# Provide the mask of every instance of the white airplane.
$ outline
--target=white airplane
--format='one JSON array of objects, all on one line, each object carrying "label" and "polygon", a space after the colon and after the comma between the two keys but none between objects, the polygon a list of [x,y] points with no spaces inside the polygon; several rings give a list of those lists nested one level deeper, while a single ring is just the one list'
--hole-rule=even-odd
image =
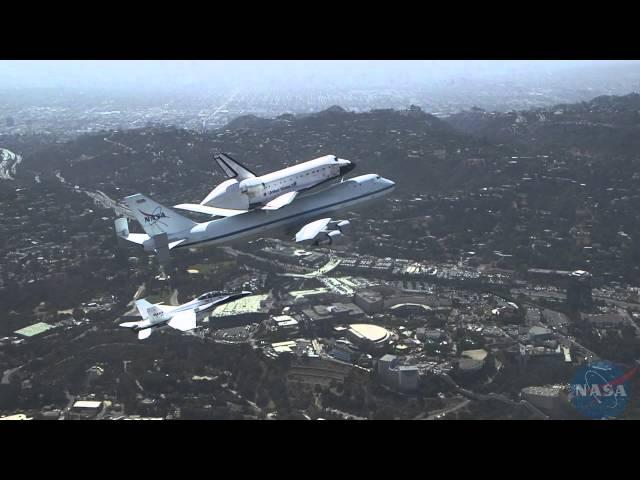
[{"label": "white airplane", "polygon": [[349,228],[349,221],[332,221],[328,214],[385,196],[395,189],[394,182],[374,174],[368,174],[330,185],[321,191],[304,193],[294,202],[275,211],[254,210],[241,214],[199,223],[186,218],[139,193],[126,197],[124,201],[146,233],[130,233],[126,216],[115,220],[115,228],[118,238],[141,245],[145,251],[157,253],[161,263],[168,260],[170,250],[177,248],[195,248],[210,245],[218,245],[259,236],[268,230],[287,229],[296,225],[300,226],[314,219],[324,219],[306,225],[296,234],[295,241],[314,244],[325,243],[332,244],[340,241]]},{"label": "white airplane", "polygon": [[181,209],[218,216],[231,216],[258,208],[266,210],[276,210],[292,202],[300,192],[313,188],[323,183],[345,175],[355,167],[354,163],[347,160],[338,158],[334,155],[328,155],[267,174],[258,176],[234,160],[228,155],[223,153],[214,157],[217,162],[229,179],[223,182],[210,192],[200,204],[181,204],[174,207]]},{"label": "white airplane", "polygon": [[181,331],[187,331],[196,328],[198,316],[210,311],[217,306],[226,303],[248,296],[252,292],[244,291],[239,293],[219,292],[214,291],[203,294],[191,301],[179,306],[168,306],[160,304],[152,304],[143,299],[135,302],[136,306],[142,317],[142,321],[125,322],[119,326],[129,328],[137,332],[140,340],[148,338],[153,331],[168,326]]}]

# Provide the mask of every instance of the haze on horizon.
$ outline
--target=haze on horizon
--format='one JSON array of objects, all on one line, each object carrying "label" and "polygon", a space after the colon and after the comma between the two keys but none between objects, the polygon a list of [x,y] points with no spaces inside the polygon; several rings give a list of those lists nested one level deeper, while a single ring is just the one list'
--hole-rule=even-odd
[{"label": "haze on horizon", "polygon": [[543,87],[548,81],[583,82],[592,77],[615,84],[619,78],[640,78],[640,61],[579,60],[316,60],[5,60],[0,62],[0,89],[50,88],[108,92],[191,92],[232,89],[281,92],[314,89],[400,88],[413,87],[453,87],[471,82],[512,82]]}]

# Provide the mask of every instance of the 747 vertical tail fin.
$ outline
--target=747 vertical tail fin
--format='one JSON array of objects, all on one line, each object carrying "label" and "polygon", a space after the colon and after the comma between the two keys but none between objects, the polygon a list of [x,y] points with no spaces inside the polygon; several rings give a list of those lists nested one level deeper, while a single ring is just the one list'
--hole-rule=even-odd
[{"label": "747 vertical tail fin", "polygon": [[189,219],[139,193],[125,198],[124,201],[128,207],[132,210],[133,214],[148,235],[153,236],[165,233],[172,234],[191,229],[196,223]]}]

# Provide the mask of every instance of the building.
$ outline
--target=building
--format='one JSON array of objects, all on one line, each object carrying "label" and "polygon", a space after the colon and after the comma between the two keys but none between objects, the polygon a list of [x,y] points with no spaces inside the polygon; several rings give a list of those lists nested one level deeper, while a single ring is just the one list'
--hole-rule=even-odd
[{"label": "building", "polygon": [[103,402],[101,401],[91,401],[79,400],[81,401],[76,401],[73,405],[70,413],[73,418],[92,418],[96,416],[102,408]]},{"label": "building", "polygon": [[592,275],[585,271],[581,270],[577,270],[570,273],[567,278],[567,305],[574,310],[589,310],[593,307],[592,290]]},{"label": "building", "polygon": [[351,321],[364,315],[364,312],[356,305],[352,303],[335,303],[331,305],[318,305],[305,309],[301,310],[310,321],[312,325],[321,325],[326,322],[334,323],[332,322]]},{"label": "building", "polygon": [[268,293],[261,295],[251,295],[219,306],[214,309],[209,316],[210,325],[217,327],[239,325],[259,322],[265,319],[268,314],[268,308],[266,304],[269,297]]},{"label": "building", "polygon": [[393,371],[396,367],[398,363],[398,357],[394,355],[386,354],[377,361],[377,372],[383,379],[387,379],[393,375]]},{"label": "building", "polygon": [[331,356],[336,359],[344,362],[351,363],[354,359],[358,352],[352,348],[347,344],[336,342],[334,346],[328,353]]},{"label": "building", "polygon": [[542,315],[544,319],[544,321],[548,326],[553,328],[561,333],[566,334],[568,333],[568,328],[570,323],[568,317],[562,313],[551,310],[546,309],[542,311]]},{"label": "building", "polygon": [[568,398],[562,386],[532,386],[521,389],[521,397],[526,400],[536,407],[549,412],[557,412],[562,409],[563,406],[567,404]]},{"label": "building", "polygon": [[594,328],[599,328],[603,329],[614,328],[618,329],[626,325],[633,325],[633,322],[628,313],[623,310],[616,312],[610,312],[602,314],[582,314],[581,319]]},{"label": "building", "polygon": [[28,416],[24,414],[16,414],[12,415],[0,417],[0,420],[33,420],[33,418]]},{"label": "building", "polygon": [[554,335],[550,329],[543,327],[539,326],[535,326],[530,328],[528,334],[528,340],[534,343],[537,343],[552,339]]},{"label": "building", "polygon": [[394,355],[386,354],[377,361],[377,372],[383,383],[387,385],[402,391],[413,391],[418,388],[419,380],[419,370],[417,366],[413,365],[399,365],[399,357]]},{"label": "building", "polygon": [[381,312],[384,306],[384,301],[383,297],[380,293],[373,290],[361,290],[355,294],[354,303],[362,309],[366,313],[370,315],[372,314]]},{"label": "building", "polygon": [[278,354],[288,353],[292,354],[297,345],[296,341],[286,341],[282,342],[272,343],[271,346],[275,353]]},{"label": "building", "polygon": [[569,356],[568,360],[562,345],[558,344],[556,348],[550,348],[543,346],[524,345],[520,344],[518,351],[518,360],[521,366],[527,367],[528,365],[534,366],[557,367],[565,364],[571,361]]},{"label": "building", "polygon": [[468,350],[461,352],[461,356],[457,362],[457,373],[464,376],[479,373],[484,369],[488,355],[487,351],[483,349],[476,349],[472,350]]},{"label": "building", "polygon": [[427,305],[422,304],[418,303],[399,303],[391,306],[390,309],[394,315],[402,316],[421,315],[425,315],[432,312],[432,308]]},{"label": "building", "polygon": [[529,307],[526,309],[525,320],[526,324],[529,325],[536,325],[540,322],[541,318],[541,312],[540,310],[536,308]]},{"label": "building", "polygon": [[56,326],[48,324],[44,322],[39,322],[37,323],[23,328],[14,332],[15,333],[26,337],[30,337],[38,335],[56,327]]},{"label": "building", "polygon": [[273,316],[273,320],[279,330],[296,331],[298,327],[299,322],[290,315],[283,315],[279,316]]},{"label": "building", "polygon": [[300,263],[308,267],[313,267],[317,266],[326,261],[327,258],[326,255],[318,252],[312,252],[307,255],[301,257]]},{"label": "building", "polygon": [[422,341],[430,340],[437,341],[446,338],[446,332],[440,329],[428,329],[423,327],[419,327],[416,331],[416,338]]},{"label": "building", "polygon": [[349,336],[355,344],[363,348],[379,348],[385,345],[385,344],[392,334],[389,331],[382,327],[370,324],[349,324],[348,334]]},{"label": "building", "polygon": [[101,366],[97,365],[95,365],[87,369],[87,380],[90,384],[91,383],[98,379],[104,374],[104,370]]},{"label": "building", "polygon": [[399,366],[397,369],[397,385],[399,390],[406,391],[415,391],[418,387],[419,375],[419,371],[417,366],[413,365],[414,366]]}]

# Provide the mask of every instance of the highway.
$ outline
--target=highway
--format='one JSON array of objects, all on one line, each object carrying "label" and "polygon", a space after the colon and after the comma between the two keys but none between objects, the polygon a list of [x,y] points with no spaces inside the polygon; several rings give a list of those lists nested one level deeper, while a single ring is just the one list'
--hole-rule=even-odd
[{"label": "highway", "polygon": [[490,393],[488,394],[480,394],[461,387],[446,373],[442,372],[437,372],[436,374],[450,385],[461,394],[472,400],[484,401],[491,400],[496,400],[511,406],[521,405],[530,410],[533,414],[542,419],[549,419],[549,417],[529,402],[525,400],[516,401],[512,400],[501,394]]},{"label": "highway", "polygon": [[231,94],[223,103],[223,104],[219,106],[208,116],[203,120],[202,127],[203,133],[206,129],[206,125],[209,120],[214,117],[222,110],[226,108],[235,98],[238,94],[240,90],[234,90]]},{"label": "highway", "polygon": [[10,382],[11,376],[22,367],[22,365],[15,368],[5,370],[2,377],[1,384],[9,384]]},{"label": "highway", "polygon": [[467,406],[471,401],[470,399],[466,399],[454,406],[444,410],[438,411],[428,416],[425,420],[435,420],[446,416],[454,412]]}]

